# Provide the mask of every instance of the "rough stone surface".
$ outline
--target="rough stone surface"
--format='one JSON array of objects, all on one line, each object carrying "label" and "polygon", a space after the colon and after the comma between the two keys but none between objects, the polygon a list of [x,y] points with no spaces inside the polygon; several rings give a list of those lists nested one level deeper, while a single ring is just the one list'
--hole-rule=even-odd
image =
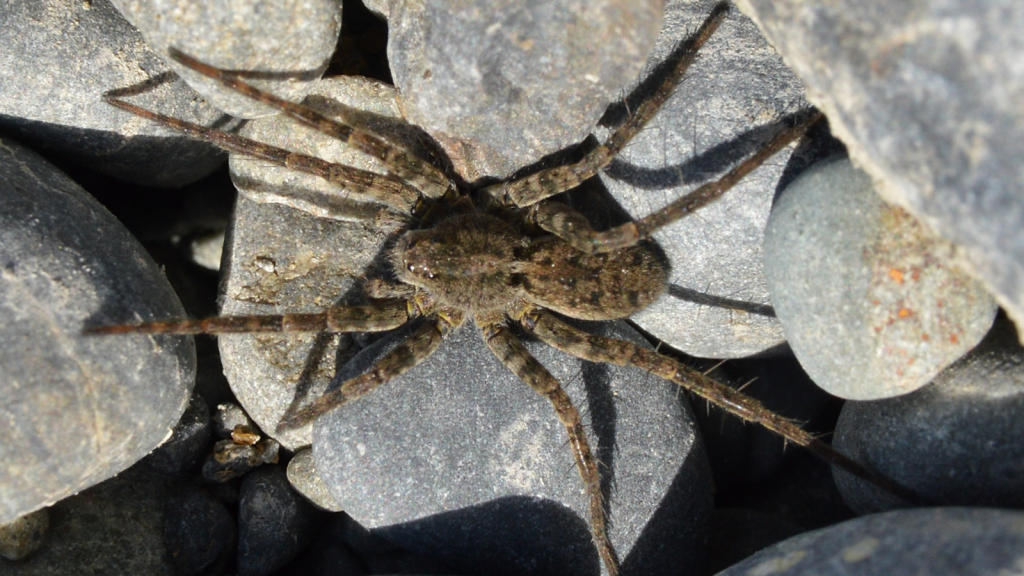
[{"label": "rough stone surface", "polygon": [[238,427],[249,428],[253,428],[253,423],[242,407],[232,401],[218,406],[213,418],[213,422],[216,432],[221,438],[228,439],[232,438],[232,434]]},{"label": "rough stone surface", "polygon": [[928,508],[871,515],[796,536],[764,550],[722,572],[718,576],[763,575],[798,576],[865,576],[881,574],[927,574],[937,576],[972,575],[993,576],[1014,573],[1024,562],[1024,513],[1015,511],[963,508]]},{"label": "rough stone surface", "polygon": [[[313,431],[316,466],[335,499],[355,520],[412,551],[435,556],[459,571],[481,571],[497,574],[592,574],[601,568],[589,534],[587,500],[566,443],[566,433],[547,400],[530,390],[493,356],[474,326],[457,329],[432,356],[403,376],[319,420]],[[592,448],[607,472],[602,485],[610,505],[611,539],[622,560],[623,574],[675,573],[700,565],[710,504],[708,468],[689,410],[674,386],[634,369],[583,363],[540,343],[527,343],[529,351],[558,378],[583,414]],[[345,367],[337,382],[364,372],[372,360],[402,337],[396,333],[368,348]],[[637,338],[619,323],[589,327],[622,338]]]},{"label": "rough stone surface", "polygon": [[[271,167],[262,162],[235,156],[231,161],[233,179],[240,191],[227,248],[231,252],[224,273],[226,277],[222,314],[257,314],[319,311],[361,292],[354,279],[362,275],[379,254],[384,235],[369,222],[349,221],[358,216],[372,219],[381,206],[357,200],[314,177]],[[299,396],[319,397],[335,373],[339,352],[350,340],[347,336],[283,335],[223,335],[219,341],[225,372],[236,395],[254,421],[264,430],[273,431],[288,406]],[[243,135],[355,167],[383,172],[383,167],[340,142],[277,116],[249,122]],[[325,80],[306,102],[327,111],[333,103],[339,102],[385,116],[398,117],[394,89],[366,79],[341,78]],[[311,443],[310,426],[274,434],[284,447],[294,449]],[[330,211],[310,209],[309,194],[333,191],[334,203]],[[320,218],[288,206],[294,206],[339,219]]]},{"label": "rough stone surface", "polygon": [[230,514],[224,504],[203,490],[189,487],[169,496],[165,504],[163,532],[167,550],[180,576],[222,573],[235,551],[237,532],[234,517]]},{"label": "rough stone surface", "polygon": [[210,124],[223,114],[211,106],[197,100],[197,94],[175,76],[144,42],[140,34],[105,0],[93,0],[69,3],[61,1],[14,0],[0,4],[0,19],[5,30],[0,36],[0,127],[40,149],[56,153],[78,163],[125,180],[153,186],[179,186],[199,179],[223,163],[224,155],[214,153],[214,147],[171,132],[107,104],[101,99],[105,91],[153,83],[152,89],[131,98],[132,102],[187,121]]},{"label": "rough stone surface", "polygon": [[271,573],[292,559],[311,541],[320,518],[316,510],[291,488],[281,467],[268,465],[244,477],[240,491],[239,518],[238,576],[263,576]]},{"label": "rough stone surface", "polygon": [[324,72],[337,43],[341,24],[341,3],[334,0],[290,0],[267,3],[254,0],[235,0],[228,2],[181,3],[172,1],[146,2],[135,0],[112,0],[126,19],[139,29],[149,45],[174,71],[219,108],[236,117],[251,118],[273,114],[273,109],[234,92],[169,58],[168,49],[172,47],[220,69],[243,71],[242,78],[285,99],[299,101]]},{"label": "rough stone surface", "polygon": [[1019,32],[1024,26],[1024,5],[1011,0],[989,2],[917,0],[912,2],[860,1],[813,3],[798,1],[745,0],[738,3],[759,20],[762,29],[809,88],[809,99],[827,113],[833,132],[849,146],[851,157],[879,183],[879,192],[914,213],[943,236],[964,248],[962,256],[1020,326],[1024,319],[1024,196],[1024,173],[1018,168],[1024,155],[1024,109],[1020,105],[1024,83],[1024,42]]},{"label": "rough stone surface", "polygon": [[49,511],[44,508],[20,517],[10,522],[0,525],[0,556],[12,560],[20,560],[39,549],[46,540],[49,530]]},{"label": "rough stone surface", "polygon": [[168,474],[177,474],[182,473],[194,467],[204,458],[211,447],[211,426],[209,410],[204,399],[194,393],[188,406],[174,429],[170,438],[146,457],[145,462],[155,469]]},{"label": "rough stone surface", "polygon": [[[937,504],[1024,508],[1024,449],[1020,441],[1024,428],[1024,352],[1017,340],[1012,324],[1004,320],[997,322],[992,331],[975,350],[939,374],[931,384],[913,393],[897,398],[868,402],[848,402],[841,413],[834,442],[838,449]],[[835,472],[836,482],[847,504],[855,511],[862,514],[906,505],[890,495],[851,477],[843,472]]]},{"label": "rough stone surface", "polygon": [[12,576],[60,576],[70,574],[107,574],[113,576],[150,575],[155,576],[178,576],[164,542],[162,526],[167,477],[142,467],[135,467],[122,474],[56,504],[49,509],[51,535],[37,552],[18,562],[0,559],[0,573]]},{"label": "rough stone surface", "polygon": [[933,377],[979,342],[991,325],[997,306],[981,285],[950,264],[955,247],[932,234],[903,209],[886,204],[873,191],[869,177],[840,157],[816,165],[787,188],[774,205],[765,240],[766,270],[774,304],[792,348],[805,370],[819,386],[840,397],[862,400],[890,397],[908,393],[928,383]]},{"label": "rough stone surface", "polygon": [[345,510],[334,498],[316,470],[315,460],[311,449],[304,449],[296,453],[289,462],[287,468],[287,477],[293,488],[321,510],[339,512]]},{"label": "rough stone surface", "polygon": [[[789,71],[749,19],[733,9],[703,49],[680,86],[662,110],[600,177],[622,207],[635,219],[651,214],[704,182],[721,175],[737,161],[751,154],[770,140],[782,119],[806,107],[801,81]],[[792,152],[786,149],[716,202],[654,234],[672,265],[668,291],[658,301],[632,318],[646,331],[687,354],[711,358],[738,358],[762,352],[785,342],[781,327],[772,312],[763,272],[762,239],[773,196]],[[681,0],[667,3],[664,27],[642,77],[646,79],[683,39],[692,34],[712,10],[717,1],[685,2]],[[637,97],[650,93],[652,87],[644,84],[630,96],[631,108],[638,105]]]},{"label": "rough stone surface", "polygon": [[623,86],[635,78],[646,59],[661,22],[662,0],[602,0],[582,4],[572,1],[463,0],[449,3],[420,1],[394,3],[389,12],[388,56],[395,82],[403,96],[403,110],[410,121],[428,131],[446,150],[457,173],[470,182],[487,176],[503,178],[525,165],[533,164],[546,155],[582,141]]},{"label": "rough stone surface", "polygon": [[163,336],[84,336],[85,327],[133,321],[183,317],[184,311],[160,270],[116,219],[78,186],[36,154],[8,139],[0,139],[0,422],[0,501],[0,522],[6,522],[91,486],[124,470],[166,439],[187,405],[195,373],[195,353],[191,338]]}]

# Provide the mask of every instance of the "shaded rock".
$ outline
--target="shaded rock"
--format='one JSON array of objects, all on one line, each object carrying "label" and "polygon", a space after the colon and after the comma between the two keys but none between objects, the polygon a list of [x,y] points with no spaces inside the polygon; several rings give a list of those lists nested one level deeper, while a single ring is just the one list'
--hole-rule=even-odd
[{"label": "shaded rock", "polygon": [[320,514],[289,486],[283,468],[272,466],[259,469],[246,476],[242,483],[239,507],[239,529],[238,570],[240,576],[259,576],[269,574],[293,558],[309,544],[320,520]]},{"label": "shaded rock", "polygon": [[193,394],[188,406],[178,423],[173,429],[171,437],[144,459],[146,463],[155,469],[168,474],[177,474],[187,471],[199,463],[210,449],[211,431],[210,415],[205,400]]},{"label": "shaded rock", "polygon": [[126,19],[139,29],[149,45],[174,71],[219,108],[236,117],[251,118],[274,113],[273,109],[225,88],[218,82],[189,69],[168,57],[168,49],[172,47],[215,67],[228,70],[243,71],[242,78],[256,86],[288,100],[299,101],[324,72],[337,43],[341,24],[341,3],[330,0],[298,0],[269,3],[247,1],[183,4],[112,0]]},{"label": "shaded rock", "polygon": [[457,173],[470,182],[486,176],[504,178],[519,168],[584,139],[621,88],[635,77],[648,55],[661,22],[662,1],[603,0],[582,5],[569,1],[523,3],[510,0],[465,0],[454,5],[425,2],[400,2],[390,6],[388,54],[394,80],[402,95],[405,117],[425,129],[444,147]]},{"label": "shaded rock", "polygon": [[235,520],[222,503],[201,489],[188,488],[168,498],[164,510],[164,520],[163,531],[168,553],[179,574],[183,576],[193,576],[201,574],[214,574],[223,571],[235,552],[237,533]]},{"label": "shaded rock", "polygon": [[156,576],[178,576],[167,550],[163,536],[163,508],[166,497],[166,477],[143,467],[135,467],[118,476],[64,500],[49,508],[51,536],[37,552],[18,562],[0,559],[0,573],[13,576],[57,576],[69,574],[104,574],[115,576],[151,575]]},{"label": "shaded rock", "polygon": [[[929,501],[941,504],[1024,508],[1024,449],[1019,440],[1024,432],[1024,351],[1010,322],[997,321],[992,331],[976,349],[938,375],[932,383],[910,394],[896,398],[867,402],[849,402],[844,406],[836,431],[835,446],[859,461],[917,493]],[[836,483],[848,505],[860,514],[906,506],[905,502],[836,470]]]},{"label": "shaded rock", "polygon": [[312,449],[305,449],[297,452],[290,460],[287,467],[287,477],[293,488],[321,510],[338,512],[344,509],[332,496],[327,486],[320,477],[316,469]]},{"label": "shaded rock", "polygon": [[762,551],[722,572],[720,576],[763,574],[794,576],[854,576],[884,574],[928,574],[938,576],[969,574],[994,576],[1019,569],[1021,548],[1024,544],[1024,513],[1004,510],[961,508],[931,508],[875,514],[796,536]]},{"label": "shaded rock", "polygon": [[715,509],[712,519],[708,558],[708,563],[703,574],[716,574],[743,559],[766,547],[805,531],[801,527],[777,517],[751,510],[739,509]]},{"label": "shaded rock", "polygon": [[1019,326],[1024,319],[1024,200],[1020,194],[1024,178],[1019,166],[1024,154],[1024,109],[1019,105],[1024,72],[1018,64],[1024,57],[1019,31],[1024,25],[1024,7],[1012,0],[983,3],[920,0],[900,3],[851,1],[822,4],[797,1],[744,0],[737,3],[756,18],[767,35],[810,89],[808,98],[827,113],[833,131],[849,148],[851,157],[879,183],[878,191],[888,199],[908,209],[944,237],[962,247],[962,259],[996,296]]},{"label": "shaded rock", "polygon": [[41,547],[47,538],[49,529],[49,514],[46,507],[4,524],[0,526],[0,556],[10,560],[21,560]]},{"label": "shaded rock", "polygon": [[818,164],[788,187],[774,205],[765,240],[766,270],[773,302],[795,355],[814,382],[831,393],[848,399],[872,399],[896,396],[918,389],[980,341],[995,318],[996,305],[980,285],[951,264],[954,246],[932,234],[902,209],[885,204],[873,191],[869,177],[841,157]]},{"label": "shaded rock", "polygon": [[[622,207],[635,219],[654,213],[699,185],[717,177],[768,142],[780,128],[780,120],[806,107],[801,80],[792,74],[749,19],[733,9],[707,43],[667,104],[600,177]],[[745,179],[715,203],[653,234],[673,266],[668,290],[657,302],[631,318],[647,332],[689,355],[711,358],[736,358],[764,352],[785,342],[781,327],[772,312],[763,270],[761,244],[772,198],[792,154],[787,149]],[[634,110],[655,87],[650,80],[664,77],[664,71],[657,68],[680,42],[692,34],[711,12],[717,1],[685,2],[681,0],[667,3],[664,27],[642,77],[644,83],[629,96],[629,110]],[[615,122],[624,122],[627,113],[619,105]]]},{"label": "shaded rock", "polygon": [[[477,329],[467,326],[453,332],[434,354],[414,369],[369,394],[321,418],[313,429],[316,467],[337,502],[360,523],[409,550],[438,558],[459,572],[592,574],[601,569],[589,532],[588,501],[566,445],[566,434],[549,403],[508,371],[484,344]],[[635,369],[582,363],[540,343],[527,343],[527,348],[561,383],[582,413],[594,455],[603,465],[602,489],[610,509],[610,538],[622,560],[623,574],[671,573],[700,565],[710,504],[708,468],[687,406],[675,387]],[[403,337],[401,331],[376,343],[355,358],[336,379],[337,383],[365,371],[373,360]],[[620,324],[596,324],[589,327],[607,335],[636,339]]]},{"label": "shaded rock", "polygon": [[172,74],[167,66],[153,53],[136,30],[120,16],[108,0],[95,0],[70,4],[60,1],[14,0],[0,5],[0,19],[4,24],[4,34],[0,35],[0,126],[41,150],[52,151],[87,167],[129,181],[154,186],[180,186],[204,177],[225,161],[213,146],[180,135],[106,104],[101,97],[108,91],[121,88],[148,86],[147,90],[131,99],[133,103],[188,121],[211,125],[223,113],[196,98],[196,93]]},{"label": "shaded rock", "polygon": [[191,338],[179,336],[84,336],[84,328],[126,322],[183,317],[184,311],[159,268],[116,219],[78,186],[36,154],[8,139],[0,140],[0,417],[5,423],[0,432],[0,521],[6,522],[91,486],[124,470],[169,437],[188,402],[195,373],[195,353]]}]

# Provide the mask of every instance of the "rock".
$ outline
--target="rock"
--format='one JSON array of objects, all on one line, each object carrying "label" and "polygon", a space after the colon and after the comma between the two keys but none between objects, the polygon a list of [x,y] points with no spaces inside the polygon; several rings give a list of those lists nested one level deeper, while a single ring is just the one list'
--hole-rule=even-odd
[{"label": "rock", "polygon": [[886,198],[908,209],[942,236],[962,247],[961,260],[969,265],[1019,325],[1024,321],[1024,200],[1019,192],[1024,184],[1024,174],[1018,168],[1024,155],[1024,111],[1018,102],[1024,71],[1017,65],[1024,57],[1019,31],[1024,25],[1024,10],[1013,0],[986,3],[919,1],[901,3],[848,1],[824,4],[787,1],[746,0],[738,4],[758,20],[762,29],[810,89],[808,98],[827,113],[833,131],[848,146],[852,159],[878,182],[878,189]]},{"label": "rock", "polygon": [[287,477],[293,488],[318,508],[326,511],[339,512],[345,510],[334,498],[316,470],[312,449],[305,449],[297,452],[290,460],[287,467]]},{"label": "rock", "polygon": [[219,405],[213,417],[213,421],[217,434],[224,439],[231,439],[235,430],[240,428],[247,429],[251,429],[255,426],[242,407],[237,404],[232,402],[228,402]]},{"label": "rock", "polygon": [[167,477],[144,467],[135,467],[120,475],[55,504],[49,510],[51,536],[37,552],[18,562],[0,559],[0,573],[13,576],[60,576],[70,574],[105,574],[113,576],[147,575],[158,576],[178,576],[164,542],[162,526]]},{"label": "rock", "polygon": [[246,0],[224,3],[181,4],[112,0],[125,18],[141,31],[147,42],[166,63],[195,89],[219,108],[236,117],[253,118],[275,113],[274,109],[239,94],[169,58],[168,51],[172,47],[215,67],[242,72],[242,79],[287,100],[299,101],[325,71],[337,43],[341,24],[341,3],[330,0],[295,0],[270,4]]},{"label": "rock", "polygon": [[760,575],[815,576],[863,576],[881,574],[928,574],[936,576],[953,576],[967,573],[988,576],[1012,573],[1020,567],[1020,551],[1024,545],[1024,513],[997,509],[931,508],[891,512],[861,517],[833,526],[802,534],[765,549],[722,572],[718,576]]},{"label": "rock", "polygon": [[743,559],[777,542],[799,534],[804,531],[801,527],[780,518],[751,510],[723,508],[717,508],[712,518],[711,536],[709,545],[708,562],[703,574],[716,574]]},{"label": "rock", "polygon": [[235,551],[237,543],[237,531],[235,519],[221,502],[200,489],[188,487],[171,496],[165,505],[163,531],[168,553],[180,576],[222,573]]},{"label": "rock", "polygon": [[[776,134],[781,120],[807,107],[801,82],[792,74],[749,19],[733,9],[700,52],[681,84],[662,110],[601,175],[602,182],[633,219],[654,213],[704,182],[717,178],[741,159],[753,154]],[[789,162],[791,150],[784,150],[716,202],[653,234],[672,265],[668,291],[655,303],[631,318],[647,332],[686,354],[710,358],[736,358],[764,352],[785,342],[781,327],[773,313],[763,273],[761,242],[774,193]],[[630,111],[655,87],[647,80],[680,42],[692,34],[711,12],[717,1],[685,2],[679,0],[666,4],[665,26],[641,78],[646,80],[628,99]],[[617,119],[626,120],[621,105]]]},{"label": "rock", "polygon": [[283,468],[271,466],[254,471],[243,479],[239,507],[239,529],[238,572],[240,576],[260,576],[272,573],[297,555],[312,539],[320,519],[320,514],[289,486]]},{"label": "rock", "polygon": [[130,466],[167,439],[188,403],[195,372],[195,353],[191,338],[178,336],[84,336],[84,328],[127,322],[183,317],[184,311],[159,268],[116,219],[83,190],[39,156],[7,138],[0,141],[0,399],[0,462],[0,523],[8,521],[64,498],[114,475]]},{"label": "rock", "polygon": [[197,101],[195,92],[176,78],[107,0],[88,0],[71,4],[61,1],[14,0],[0,5],[0,21],[4,22],[4,34],[0,36],[0,127],[41,150],[59,154],[79,164],[128,181],[154,186],[180,186],[202,178],[223,163],[224,155],[214,152],[217,148],[170,131],[106,104],[101,97],[110,90],[151,85],[149,89],[130,99],[134,103],[187,121],[210,124],[223,114],[211,106]]},{"label": "rock", "polygon": [[211,426],[209,410],[204,399],[193,394],[188,406],[178,423],[173,429],[171,437],[145,458],[145,462],[155,469],[167,474],[179,474],[187,471],[194,467],[204,458],[211,448]]},{"label": "rock", "polygon": [[429,132],[444,148],[458,174],[468,182],[485,177],[504,178],[525,165],[583,140],[624,85],[635,78],[647,57],[661,23],[661,1],[604,0],[580,5],[571,1],[521,3],[513,0],[464,0],[457,3],[403,2],[390,5],[388,55],[395,83],[401,93],[405,118]]},{"label": "rock", "polygon": [[[313,450],[318,471],[337,502],[358,522],[409,550],[438,558],[458,572],[595,574],[600,564],[590,538],[586,496],[566,443],[566,434],[549,403],[508,371],[485,346],[477,329],[467,326],[453,332],[437,351],[414,369],[352,403],[321,418],[315,426]],[[582,413],[593,451],[607,472],[601,485],[610,507],[610,538],[623,562],[623,573],[673,573],[700,565],[710,498],[707,463],[693,427],[692,416],[676,387],[635,369],[582,363],[543,344],[529,342],[526,347],[561,382]],[[348,364],[335,381],[340,382],[365,371],[372,360],[403,336],[399,333],[377,342]],[[596,324],[589,327],[607,335],[635,339],[621,324]]]},{"label": "rock", "polygon": [[859,400],[892,397],[918,389],[980,341],[995,318],[996,305],[980,285],[951,264],[954,246],[935,236],[902,209],[886,204],[873,192],[870,179],[844,158],[835,158],[815,166],[790,185],[775,203],[765,238],[766,272],[775,308],[793,350],[805,370],[820,387],[840,397]]},{"label": "rock", "polygon": [[[1006,320],[997,322],[992,331],[976,349],[938,375],[932,383],[910,394],[896,398],[867,402],[849,402],[844,406],[836,431],[835,446],[859,461],[915,492],[928,501],[946,505],[963,505],[1024,508],[1024,450],[1019,441],[1024,429],[1024,351],[1019,344],[1012,325]],[[848,505],[861,514],[907,505],[892,496],[851,477],[844,472],[835,471],[836,483]]]},{"label": "rock", "polygon": [[0,556],[10,560],[20,560],[39,549],[44,543],[48,535],[49,527],[49,514],[46,508],[43,508],[4,524],[0,526]]}]

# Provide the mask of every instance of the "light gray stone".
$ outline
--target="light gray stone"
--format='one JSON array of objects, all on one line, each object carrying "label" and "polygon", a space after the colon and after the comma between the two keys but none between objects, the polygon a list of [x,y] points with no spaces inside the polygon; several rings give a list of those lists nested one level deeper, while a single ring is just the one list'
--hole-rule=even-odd
[{"label": "light gray stone", "polygon": [[[984,341],[969,354],[942,372],[926,387],[902,397],[868,402],[846,402],[836,428],[834,444],[838,449],[920,495],[925,500],[939,504],[1024,508],[1024,448],[1019,440],[1024,433],[1024,351],[1010,321],[998,321]],[[906,506],[904,502],[841,471],[834,471],[837,486],[851,509],[861,514]]]},{"label": "light gray stone", "polygon": [[313,504],[323,510],[335,512],[344,511],[343,507],[337,503],[317,471],[314,457],[311,449],[304,449],[297,452],[290,460],[287,467],[287,477],[293,488]]},{"label": "light gray stone", "polygon": [[817,165],[788,186],[773,208],[765,239],[766,270],[773,302],[794,353],[813,380],[828,392],[844,398],[861,400],[900,396],[925,385],[943,369],[971,349],[987,333],[997,308],[982,286],[953,265],[954,245],[932,234],[905,210],[886,204],[873,190],[869,177],[841,156]]},{"label": "light gray stone", "polygon": [[337,44],[341,23],[341,2],[334,0],[289,0],[266,3],[253,0],[185,3],[161,0],[112,0],[126,19],[139,29],[149,45],[180,76],[217,107],[235,117],[252,118],[275,113],[273,109],[239,94],[169,58],[168,49],[172,47],[218,68],[243,72],[240,77],[252,84],[287,100],[299,101],[325,71]]},{"label": "light gray stone", "polygon": [[189,401],[196,370],[195,353],[191,337],[159,335],[90,336],[82,333],[87,327],[148,320],[182,318],[185,313],[160,269],[122,225],[90,196],[45,160],[8,138],[0,140],[0,421],[0,462],[0,523],[53,503],[108,478],[133,464],[169,437]]},{"label": "light gray stone", "polygon": [[62,1],[16,0],[0,4],[0,17],[5,33],[0,34],[0,126],[41,150],[56,153],[85,166],[127,181],[153,186],[180,186],[204,177],[223,163],[224,155],[215,152],[216,148],[165,129],[104,103],[102,97],[107,91],[152,83],[151,88],[130,99],[133,103],[188,121],[209,125],[224,114],[198,99],[196,93],[176,77],[145,43],[137,31],[117,13],[108,0]]},{"label": "light gray stone", "polygon": [[737,3],[756,17],[765,33],[809,87],[809,99],[827,113],[833,132],[846,144],[853,159],[878,182],[878,191],[891,201],[903,206],[945,237],[963,248],[961,256],[1020,326],[1024,320],[1024,196],[1024,171],[1019,170],[1024,153],[1024,109],[1020,105],[1024,74],[1024,42],[1019,32],[1024,26],[1024,5],[1012,0],[986,2],[927,0],[894,3],[883,0],[810,3],[799,1],[744,0]]},{"label": "light gray stone", "polygon": [[[318,471],[339,505],[358,522],[410,550],[437,557],[457,569],[502,574],[591,574],[600,568],[590,536],[586,496],[566,441],[567,437],[549,402],[515,377],[485,345],[477,328],[466,326],[452,333],[437,351],[417,367],[358,400],[321,418],[314,428],[313,450]],[[623,573],[647,574],[684,572],[700,565],[710,505],[710,472],[688,406],[676,387],[636,369],[583,363],[540,343],[527,343],[527,348],[559,380],[582,413],[592,448],[605,473],[601,486],[610,508],[610,538],[623,562]],[[366,371],[373,360],[403,337],[393,334],[356,356],[337,377],[337,383]],[[636,340],[622,324],[589,325],[599,333]]]}]

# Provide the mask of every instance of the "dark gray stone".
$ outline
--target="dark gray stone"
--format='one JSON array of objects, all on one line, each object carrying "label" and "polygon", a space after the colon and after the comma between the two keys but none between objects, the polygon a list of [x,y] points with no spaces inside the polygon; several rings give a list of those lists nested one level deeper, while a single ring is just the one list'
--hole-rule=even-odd
[{"label": "dark gray stone", "polygon": [[116,219],[78,186],[36,154],[7,138],[0,140],[0,421],[0,462],[0,521],[5,522],[89,487],[126,469],[168,438],[187,405],[195,373],[195,352],[191,338],[178,336],[84,336],[87,327],[154,319],[181,318],[185,313],[159,268]]},{"label": "dark gray stone", "polygon": [[187,471],[194,467],[204,458],[211,448],[212,429],[208,407],[204,399],[194,394],[181,418],[172,431],[172,436],[159,447],[146,457],[145,462],[155,469],[168,474],[179,474]]},{"label": "dark gray stone", "polygon": [[241,476],[264,464],[263,452],[261,444],[239,444],[229,440],[221,440],[216,443],[212,453],[203,464],[202,476],[205,481],[213,483],[222,483]]},{"label": "dark gray stone", "polygon": [[45,508],[27,514],[7,523],[0,525],[0,556],[12,560],[20,560],[39,549],[45,541],[49,532],[49,511]]},{"label": "dark gray stone", "polygon": [[[792,74],[749,19],[733,9],[705,46],[671,99],[600,177],[622,207],[635,219],[649,215],[701,184],[723,174],[727,169],[768,142],[777,131],[780,120],[808,106],[803,97],[803,84]],[[773,314],[763,273],[762,240],[774,192],[789,162],[791,150],[784,150],[715,203],[653,234],[672,264],[669,290],[656,302],[631,318],[647,332],[689,355],[711,358],[738,358],[762,352],[784,343],[782,328]],[[693,33],[713,9],[717,0],[687,1],[667,2],[664,27],[641,79],[646,79],[682,40]],[[637,97],[650,93],[652,86],[644,86],[630,97],[631,110],[639,104]]]},{"label": "dark gray stone", "polygon": [[163,510],[167,489],[167,477],[143,467],[135,467],[118,476],[64,500],[49,508],[51,536],[37,552],[20,561],[15,562],[0,558],[0,573],[12,576],[62,576],[70,574],[102,574],[112,576],[180,576],[175,570],[163,538]]},{"label": "dark gray stone", "polygon": [[167,56],[168,47],[173,47],[218,68],[251,72],[242,78],[287,100],[299,101],[324,72],[337,43],[341,24],[341,3],[333,0],[293,0],[267,3],[251,1],[185,3],[136,2],[125,0],[112,0],[123,15],[141,31],[147,42],[174,71],[219,108],[236,117],[251,118],[274,113],[273,109],[225,88],[219,83],[184,67]]},{"label": "dark gray stone", "polygon": [[239,576],[262,576],[271,573],[291,560],[310,543],[321,518],[317,510],[290,487],[283,469],[277,466],[268,466],[255,471],[243,478],[239,508],[239,529],[238,570]]},{"label": "dark gray stone", "polygon": [[765,238],[766,271],[775,307],[796,357],[815,383],[834,395],[859,401],[906,394],[928,383],[933,377],[973,347],[987,333],[997,306],[981,285],[953,265],[955,247],[932,234],[905,210],[884,203],[873,191],[870,178],[841,156],[817,164],[788,186],[774,205]]},{"label": "dark gray stone", "polygon": [[248,428],[252,428],[254,424],[245,412],[243,408],[237,404],[232,402],[228,402],[219,405],[213,417],[213,422],[216,432],[221,438],[226,439],[232,438],[232,433],[239,427]]},{"label": "dark gray stone", "polygon": [[104,103],[101,95],[110,90],[154,83],[151,90],[131,98],[132,102],[187,121],[210,125],[223,113],[196,98],[196,93],[176,78],[107,0],[91,0],[69,3],[62,1],[13,0],[0,5],[0,20],[5,28],[0,38],[0,127],[40,149],[55,152],[82,165],[128,181],[154,186],[179,186],[202,178],[224,162],[213,146],[171,132]]},{"label": "dark gray stone", "polygon": [[882,0],[811,3],[799,1],[744,0],[738,4],[759,20],[762,29],[809,88],[809,98],[828,114],[833,132],[848,146],[852,158],[879,183],[879,193],[915,214],[944,237],[963,247],[961,255],[1019,325],[1024,321],[1024,199],[1019,192],[1024,185],[1024,173],[1018,168],[1024,155],[1024,109],[1020,105],[1020,87],[1024,81],[1024,49],[1019,32],[1024,26],[1024,6],[1013,0],[987,2],[919,0],[895,3]]},{"label": "dark gray stone", "polygon": [[388,55],[395,82],[402,94],[406,119],[428,131],[445,149],[458,175],[471,182],[487,176],[502,178],[546,155],[582,141],[623,86],[636,77],[648,55],[661,22],[661,1],[611,0],[592,1],[583,6],[574,1],[463,0],[454,4],[417,1],[395,3],[390,7]]},{"label": "dark gray stone", "polygon": [[[591,574],[601,569],[591,541],[586,497],[566,442],[566,434],[548,401],[532,391],[494,357],[475,327],[467,326],[452,333],[439,349],[420,365],[364,397],[321,418],[313,429],[316,467],[334,497],[356,521],[412,551],[437,557],[459,571],[481,571],[496,574]],[[610,508],[610,538],[622,561],[623,574],[673,573],[700,565],[710,504],[707,464],[688,407],[675,386],[635,369],[583,363],[542,344],[530,342],[527,349],[561,382],[582,413],[593,451],[607,472],[601,485]],[[372,360],[403,336],[395,334],[375,344],[356,357],[337,378],[337,383],[365,371]],[[637,339],[621,324],[594,324],[588,328],[620,338]]]},{"label": "dark gray stone", "polygon": [[203,574],[216,574],[222,572],[234,554],[237,541],[237,531],[234,518],[223,504],[203,490],[189,487],[169,496],[164,509],[163,532],[167,550],[176,569],[181,576],[197,576]]},{"label": "dark gray stone", "polygon": [[[1011,323],[1005,320],[997,322],[992,331],[976,349],[938,375],[931,384],[910,394],[896,398],[869,402],[848,402],[844,407],[836,428],[835,447],[936,504],[1024,508],[1024,448],[1020,441],[1024,431],[1024,353]],[[848,505],[860,514],[906,506],[895,497],[840,471],[835,471],[836,483]]]},{"label": "dark gray stone", "polygon": [[805,529],[781,518],[751,510],[731,508],[719,508],[713,513],[707,565],[703,574],[716,574],[734,564],[771,545],[801,533]]},{"label": "dark gray stone", "polygon": [[986,576],[1009,574],[1020,569],[1021,559],[1020,552],[1024,545],[1024,512],[990,509],[953,508],[932,508],[875,514],[796,536],[762,551],[722,572],[718,576],[763,575],[794,576],[872,576],[880,574],[927,574],[935,576],[956,576],[967,574]]}]

